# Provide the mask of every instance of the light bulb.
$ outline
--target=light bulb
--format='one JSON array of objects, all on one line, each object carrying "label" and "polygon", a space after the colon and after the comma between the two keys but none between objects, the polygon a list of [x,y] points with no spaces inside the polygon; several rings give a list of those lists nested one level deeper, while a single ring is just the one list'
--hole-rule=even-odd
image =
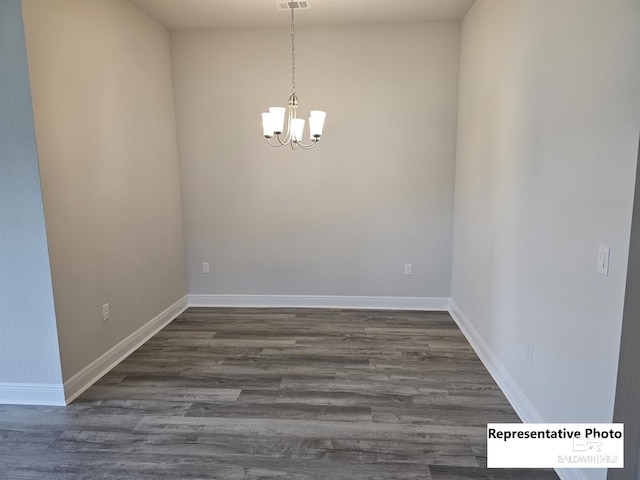
[{"label": "light bulb", "polygon": [[284,129],[284,124],[285,118],[286,108],[282,107],[270,107],[269,111],[272,116],[273,120],[273,126],[275,134],[281,134]]},{"label": "light bulb", "polygon": [[300,142],[302,141],[305,119],[295,118],[291,120],[291,127],[292,141],[296,142]]},{"label": "light bulb", "polygon": [[311,138],[319,138],[322,136],[324,123],[325,122],[326,112],[322,111],[315,110],[310,112],[309,122],[310,130],[310,134]]},{"label": "light bulb", "polygon": [[273,121],[273,117],[271,113],[265,112],[262,113],[262,117],[263,133],[266,138],[270,138],[274,135]]}]

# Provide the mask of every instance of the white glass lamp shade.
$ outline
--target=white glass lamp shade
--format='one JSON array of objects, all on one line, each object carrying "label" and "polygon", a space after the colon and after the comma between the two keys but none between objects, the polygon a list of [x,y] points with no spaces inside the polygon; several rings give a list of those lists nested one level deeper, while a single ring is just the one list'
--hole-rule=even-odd
[{"label": "white glass lamp shade", "polygon": [[301,142],[303,134],[305,119],[295,118],[291,120],[291,133],[293,142]]},{"label": "white glass lamp shade", "polygon": [[313,138],[319,138],[322,136],[324,123],[325,122],[326,112],[322,111],[315,110],[310,112],[309,122],[310,130],[310,136]]},{"label": "white glass lamp shade", "polygon": [[271,114],[273,123],[274,133],[281,134],[284,130],[284,124],[286,111],[286,107],[269,107],[269,113]]},{"label": "white glass lamp shade", "polygon": [[274,135],[273,117],[271,113],[265,112],[262,115],[263,134],[266,138],[270,138]]}]

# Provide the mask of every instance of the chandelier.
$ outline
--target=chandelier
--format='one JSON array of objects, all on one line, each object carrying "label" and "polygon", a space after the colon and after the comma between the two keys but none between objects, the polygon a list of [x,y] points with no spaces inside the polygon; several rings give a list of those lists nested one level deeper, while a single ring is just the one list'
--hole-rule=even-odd
[{"label": "chandelier", "polygon": [[[298,99],[296,91],[295,75],[296,71],[295,54],[295,35],[294,8],[295,2],[290,2],[291,10],[291,48],[292,70],[292,92],[288,101],[288,107],[270,107],[268,112],[262,113],[263,133],[271,146],[278,147],[290,145],[293,150],[297,147],[310,150],[321,139],[326,113],[327,112],[316,110],[311,111],[309,119],[310,143],[303,143],[303,135],[305,120],[297,117]],[[285,129],[285,116],[287,116],[287,124]],[[275,143],[271,139],[275,136]]]}]

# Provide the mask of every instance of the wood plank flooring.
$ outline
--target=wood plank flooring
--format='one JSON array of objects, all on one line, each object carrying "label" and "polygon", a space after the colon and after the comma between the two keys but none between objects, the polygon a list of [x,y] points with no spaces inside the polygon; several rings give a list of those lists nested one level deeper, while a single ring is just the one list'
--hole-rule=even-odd
[{"label": "wood plank flooring", "polygon": [[359,480],[385,479],[462,480],[558,480],[553,470],[507,470],[486,468],[486,422],[519,422],[518,417],[447,313],[303,309],[214,309],[190,308],[67,407],[0,406],[0,478],[12,480],[159,479],[338,479]]}]

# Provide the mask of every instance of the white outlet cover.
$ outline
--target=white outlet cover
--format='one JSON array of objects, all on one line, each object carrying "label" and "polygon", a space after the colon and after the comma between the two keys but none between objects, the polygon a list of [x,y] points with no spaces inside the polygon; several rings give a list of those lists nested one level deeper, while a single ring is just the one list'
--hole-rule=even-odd
[{"label": "white outlet cover", "polygon": [[110,319],[110,307],[108,303],[102,306],[103,321],[106,321]]},{"label": "white outlet cover", "polygon": [[404,267],[404,274],[407,275],[412,275],[412,264],[405,264]]}]

